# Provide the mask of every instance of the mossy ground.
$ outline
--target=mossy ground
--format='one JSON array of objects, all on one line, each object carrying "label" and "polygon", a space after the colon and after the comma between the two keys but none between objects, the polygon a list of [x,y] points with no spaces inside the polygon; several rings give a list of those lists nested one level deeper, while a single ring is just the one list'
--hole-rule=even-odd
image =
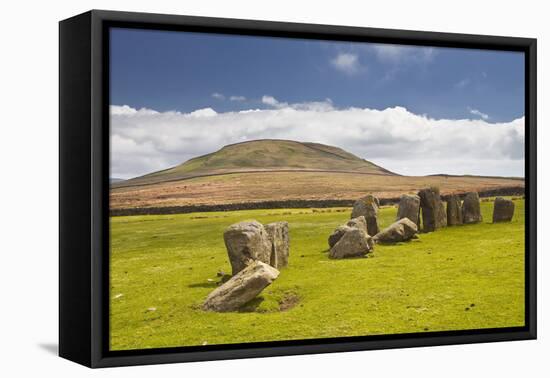
[{"label": "mossy ground", "polygon": [[[115,350],[333,337],[522,326],[524,322],[524,200],[515,200],[516,210],[512,223],[491,224],[493,202],[481,202],[484,223],[445,228],[432,233],[420,234],[419,240],[393,245],[377,245],[371,258],[329,260],[327,238],[334,228],[349,219],[350,209],[308,209],[262,210],[154,216],[111,217],[110,304],[110,347]],[[282,270],[278,279],[241,312],[229,313],[203,312],[199,305],[217,285],[217,271],[231,272],[222,236],[224,229],[231,224],[245,219],[255,219],[263,223],[285,220],[290,224],[291,249],[289,266]],[[386,207],[379,213],[382,228],[395,221],[396,207]]]}]

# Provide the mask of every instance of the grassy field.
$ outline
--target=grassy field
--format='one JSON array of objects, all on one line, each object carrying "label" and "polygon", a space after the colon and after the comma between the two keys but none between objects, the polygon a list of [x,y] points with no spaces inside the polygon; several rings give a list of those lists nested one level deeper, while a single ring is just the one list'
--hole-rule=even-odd
[{"label": "grassy field", "polygon": [[[524,325],[524,201],[517,199],[515,217],[511,223],[491,224],[492,202],[482,202],[483,223],[446,228],[433,233],[421,234],[419,240],[395,245],[377,245],[372,258],[330,260],[327,255],[327,238],[331,231],[349,218],[349,209],[262,210],[154,216],[111,217],[111,350],[333,337],[520,326]],[[291,247],[289,265],[259,299],[242,313],[207,313],[198,308],[204,299],[216,286],[218,271],[231,272],[222,236],[227,225],[246,219],[255,219],[263,223],[287,219],[290,225]],[[382,227],[389,225],[395,219],[396,207],[381,209],[380,218]]]}]

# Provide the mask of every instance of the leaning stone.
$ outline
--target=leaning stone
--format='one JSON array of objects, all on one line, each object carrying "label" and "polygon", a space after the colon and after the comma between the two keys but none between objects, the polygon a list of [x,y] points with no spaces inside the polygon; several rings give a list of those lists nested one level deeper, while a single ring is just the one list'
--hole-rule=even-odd
[{"label": "leaning stone", "polygon": [[447,222],[448,226],[460,225],[463,223],[462,214],[461,201],[459,195],[450,195],[447,201]]},{"label": "leaning stone", "polygon": [[383,230],[378,234],[374,236],[374,241],[382,243],[393,243],[406,241],[411,239],[415,237],[418,232],[418,228],[416,224],[407,218],[402,218],[388,227]]},{"label": "leaning stone", "polygon": [[352,219],[360,216],[364,216],[366,221],[367,227],[367,233],[370,235],[374,235],[378,233],[379,229],[377,217],[379,208],[379,200],[375,197],[371,195],[366,196],[361,198],[355,202],[353,208],[351,216]]},{"label": "leaning stone", "polygon": [[349,228],[335,245],[330,249],[329,256],[331,258],[337,259],[353,257],[361,257],[372,251],[373,244],[371,240],[372,238],[364,231],[358,228]]},{"label": "leaning stone", "polygon": [[427,188],[419,191],[420,203],[422,215],[422,224],[424,232],[430,232],[435,231],[439,227],[441,227],[441,208],[439,203],[441,202],[439,191],[437,188]]},{"label": "leaning stone", "polygon": [[482,218],[480,210],[480,202],[478,193],[474,192],[471,192],[466,194],[462,205],[462,209],[463,223],[466,224],[478,223],[482,221]]},{"label": "leaning stone", "polygon": [[283,222],[276,222],[264,225],[272,246],[271,256],[270,257],[270,265],[278,269],[288,266],[289,252],[289,231],[288,222],[281,221]]},{"label": "leaning stone", "polygon": [[249,221],[234,224],[228,227],[224,233],[224,240],[232,269],[232,274],[235,275],[243,269],[252,261],[257,260],[269,264],[270,262],[272,250],[272,244],[269,239],[268,235],[263,225],[256,221]]},{"label": "leaning stone", "polygon": [[405,194],[401,196],[398,209],[397,216],[397,220],[404,219],[402,218],[407,218],[417,225],[419,225],[420,209],[420,197],[416,195],[411,195]]},{"label": "leaning stone", "polygon": [[494,202],[493,217],[493,223],[502,222],[509,222],[512,220],[514,213],[515,205],[513,201],[505,199],[501,197],[497,197]]},{"label": "leaning stone", "polygon": [[332,248],[340,239],[347,231],[351,229],[352,228],[346,225],[344,225],[336,228],[329,237],[328,242],[330,248]]},{"label": "leaning stone", "polygon": [[203,305],[203,310],[221,312],[235,311],[253,299],[275,280],[279,274],[278,270],[266,264],[259,261],[253,261],[242,270],[222,285],[217,288],[208,295]]}]

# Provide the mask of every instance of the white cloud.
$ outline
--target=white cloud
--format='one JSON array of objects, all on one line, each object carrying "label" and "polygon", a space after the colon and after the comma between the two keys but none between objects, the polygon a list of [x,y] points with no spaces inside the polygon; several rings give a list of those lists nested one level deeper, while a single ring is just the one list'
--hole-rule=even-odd
[{"label": "white cloud", "polygon": [[236,96],[234,95],[229,97],[230,101],[232,101],[241,102],[246,101],[246,97],[242,96]]},{"label": "white cloud", "polygon": [[485,120],[487,120],[490,118],[488,114],[482,112],[477,109],[472,108],[468,108],[469,112],[474,115],[478,116]]},{"label": "white cloud", "polygon": [[261,102],[263,103],[263,104],[271,106],[275,108],[282,108],[287,106],[289,105],[285,102],[280,102],[275,98],[272,96],[266,95],[262,96]]},{"label": "white cloud", "polygon": [[[206,117],[212,117],[217,115],[218,113],[214,110],[211,108],[202,108],[204,109],[199,109],[189,113],[189,116],[194,117],[199,117],[197,118]],[[181,113],[176,113],[179,114]]]},{"label": "white cloud", "polygon": [[465,78],[455,83],[455,88],[462,89],[468,86],[470,83],[471,81],[469,80],[471,79]]},{"label": "white cloud", "polygon": [[213,92],[215,93],[212,93],[211,97],[212,97],[219,100],[225,100],[225,96],[222,94],[217,92]]},{"label": "white cloud", "polygon": [[401,107],[397,107],[380,110],[356,108],[336,109],[330,100],[297,104],[287,104],[265,95],[261,100],[273,109],[254,109],[235,112],[217,113],[209,108],[197,110],[191,113],[169,112],[158,112],[148,109],[135,109],[125,106],[111,106],[112,177],[127,178],[174,166],[196,156],[212,152],[228,144],[240,141],[270,138],[317,142],[337,146],[398,173],[410,175],[423,175],[436,173],[523,176],[524,156],[524,118],[505,123],[490,123],[483,119],[438,120],[414,114]]},{"label": "white cloud", "polygon": [[377,58],[377,59],[385,63],[399,64],[404,63],[423,63],[430,62],[433,60],[437,53],[435,49],[430,47],[408,46],[404,45],[380,44],[375,44],[371,46]]},{"label": "white cloud", "polygon": [[349,53],[339,53],[336,57],[331,60],[331,65],[338,70],[347,74],[352,75],[365,70],[365,67],[360,64],[357,54]]}]

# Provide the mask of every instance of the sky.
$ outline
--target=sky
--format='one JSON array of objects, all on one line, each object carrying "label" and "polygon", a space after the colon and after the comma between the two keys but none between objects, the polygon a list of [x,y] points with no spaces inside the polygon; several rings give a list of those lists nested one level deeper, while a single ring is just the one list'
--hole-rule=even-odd
[{"label": "sky", "polygon": [[511,176],[524,176],[524,53],[466,49],[239,36],[115,28],[111,30],[110,94],[111,102],[111,177],[130,178],[179,164],[195,156],[212,152],[228,144],[248,140],[271,138],[324,143],[337,146],[400,174],[421,175],[442,173]]}]

